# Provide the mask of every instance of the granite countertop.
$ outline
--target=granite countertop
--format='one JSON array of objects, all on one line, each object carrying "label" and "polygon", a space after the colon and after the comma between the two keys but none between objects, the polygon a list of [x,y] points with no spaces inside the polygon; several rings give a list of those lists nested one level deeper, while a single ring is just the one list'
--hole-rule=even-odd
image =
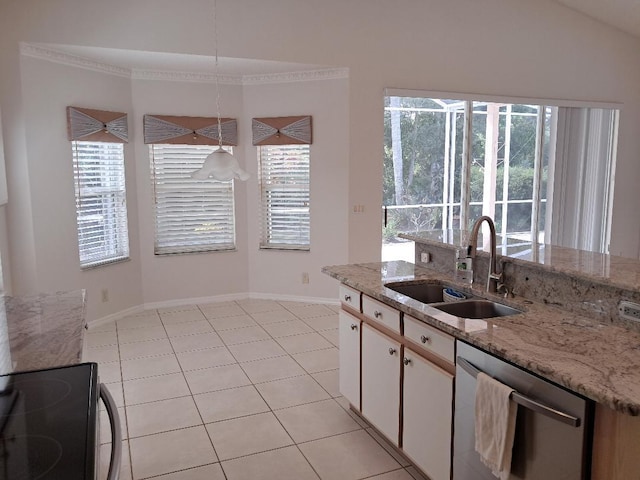
[{"label": "granite countertop", "polygon": [[83,334],[85,326],[85,290],[68,292],[63,292],[15,297],[7,296],[0,296],[0,374],[80,363],[82,354]]},{"label": "granite countertop", "polygon": [[[447,275],[403,261],[332,266],[323,267],[322,271],[345,284],[467,342],[617,411],[636,416],[640,414],[640,333],[621,326],[608,324],[544,304],[516,298],[506,299],[457,283]],[[503,303],[523,311],[521,314],[485,320],[464,319],[448,314],[384,287],[385,283],[400,281],[444,281],[460,290]]]}]

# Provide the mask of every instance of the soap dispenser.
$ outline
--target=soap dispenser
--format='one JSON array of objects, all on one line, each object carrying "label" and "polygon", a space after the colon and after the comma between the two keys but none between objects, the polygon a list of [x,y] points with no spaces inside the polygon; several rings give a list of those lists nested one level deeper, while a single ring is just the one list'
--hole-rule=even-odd
[{"label": "soap dispenser", "polygon": [[471,245],[465,248],[460,248],[456,250],[456,254],[454,276],[456,280],[470,284],[473,282],[473,260],[471,256]]}]

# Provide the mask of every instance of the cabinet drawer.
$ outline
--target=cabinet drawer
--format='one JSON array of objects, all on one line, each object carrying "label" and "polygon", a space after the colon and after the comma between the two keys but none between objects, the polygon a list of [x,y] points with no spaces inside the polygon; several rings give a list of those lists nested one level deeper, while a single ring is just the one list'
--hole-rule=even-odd
[{"label": "cabinet drawer", "polygon": [[454,338],[449,335],[434,328],[410,316],[405,314],[404,319],[404,336],[425,349],[453,363],[455,354]]},{"label": "cabinet drawer", "polygon": [[341,303],[348,305],[352,308],[361,313],[360,302],[360,292],[354,289],[343,284],[341,284],[339,288],[339,298]]},{"label": "cabinet drawer", "polygon": [[400,333],[400,313],[399,311],[365,295],[362,295],[362,313],[370,319],[388,328],[397,333]]}]

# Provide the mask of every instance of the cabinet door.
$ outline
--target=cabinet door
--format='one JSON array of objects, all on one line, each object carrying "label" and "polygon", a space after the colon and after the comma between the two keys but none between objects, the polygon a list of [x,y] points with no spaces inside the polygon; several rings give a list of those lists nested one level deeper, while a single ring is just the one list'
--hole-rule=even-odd
[{"label": "cabinet door", "polygon": [[355,408],[360,409],[360,338],[361,320],[340,309],[339,315],[339,389],[341,393]]},{"label": "cabinet door", "polygon": [[362,414],[394,444],[398,446],[399,436],[400,381],[400,344],[364,323],[362,329]]},{"label": "cabinet door", "polygon": [[409,349],[405,348],[404,355],[403,414],[403,449],[410,459],[433,480],[449,480],[451,473],[451,440],[452,424],[453,376],[435,365],[419,356]]}]

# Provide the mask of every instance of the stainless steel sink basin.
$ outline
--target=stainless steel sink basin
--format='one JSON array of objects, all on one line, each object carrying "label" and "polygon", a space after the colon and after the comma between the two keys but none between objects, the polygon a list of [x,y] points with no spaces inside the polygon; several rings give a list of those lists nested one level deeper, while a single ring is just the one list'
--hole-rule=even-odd
[{"label": "stainless steel sink basin", "polygon": [[412,284],[396,283],[398,284],[390,283],[385,285],[385,287],[423,303],[438,303],[443,302],[443,288],[447,287],[439,283],[420,283]]},{"label": "stainless steel sink basin", "polygon": [[468,300],[463,301],[438,305],[434,305],[433,307],[445,312],[462,318],[475,319],[480,319],[500,317],[522,313],[521,311],[514,308],[487,300]]}]

